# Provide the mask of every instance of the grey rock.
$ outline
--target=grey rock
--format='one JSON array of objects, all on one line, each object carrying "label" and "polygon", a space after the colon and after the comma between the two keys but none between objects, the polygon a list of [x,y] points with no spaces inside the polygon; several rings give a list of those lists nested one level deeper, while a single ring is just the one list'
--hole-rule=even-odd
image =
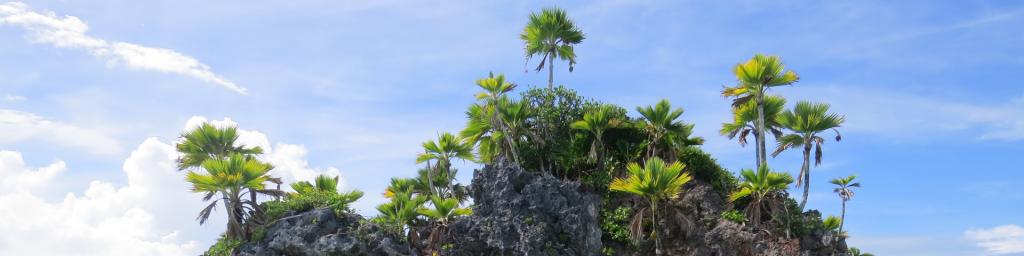
[{"label": "grey rock", "polygon": [[336,215],[332,209],[315,209],[310,211],[285,217],[272,224],[265,230],[265,234],[261,240],[243,244],[239,248],[239,255],[265,256],[276,255],[309,255],[313,256],[328,255],[410,255],[409,247],[403,240],[391,237],[374,225],[365,221],[360,215],[350,214]]},{"label": "grey rock", "polygon": [[481,170],[475,171],[470,191],[475,203],[474,215],[456,220],[451,226],[453,248],[447,251],[447,255],[599,255],[602,247],[599,213],[600,198],[596,195],[581,192],[578,183],[562,181],[549,175],[529,173],[515,165],[499,164],[486,166]]}]

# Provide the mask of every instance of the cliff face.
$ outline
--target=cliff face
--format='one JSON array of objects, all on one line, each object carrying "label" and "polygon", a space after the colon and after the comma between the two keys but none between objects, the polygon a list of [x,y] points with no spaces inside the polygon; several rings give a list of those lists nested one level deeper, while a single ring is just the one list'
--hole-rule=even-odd
[{"label": "cliff face", "polygon": [[266,229],[262,239],[244,244],[239,249],[239,255],[268,256],[275,255],[410,255],[409,247],[404,241],[388,236],[376,226],[365,221],[362,216],[355,214],[349,214],[337,215],[332,209],[316,209],[307,212],[285,217],[272,224]]},{"label": "cliff face", "polygon": [[[602,255],[605,247],[614,248],[616,255],[653,255],[653,251],[635,249],[620,244],[602,243],[599,214],[601,201],[598,195],[582,192],[577,183],[563,181],[550,176],[530,173],[511,165],[497,164],[476,171],[470,188],[474,204],[474,215],[456,220],[450,224],[448,233],[450,237],[443,242],[445,251],[442,255]],[[822,230],[813,230],[799,237],[786,238],[785,235],[763,231],[755,232],[751,229],[718,217],[726,207],[725,198],[710,185],[698,179],[688,184],[683,196],[670,202],[660,225],[666,255],[730,256],[735,255],[819,256],[830,255],[847,255],[845,242]],[[330,210],[320,209],[284,218],[270,226],[260,241],[243,244],[240,255],[412,255],[406,242],[388,237],[375,226],[364,221],[357,215],[336,215]]]},{"label": "cliff face", "polygon": [[471,193],[475,206],[473,215],[456,221],[451,228],[453,249],[449,251],[449,255],[599,255],[602,248],[598,213],[600,200],[599,196],[582,193],[577,183],[565,182],[551,176],[531,174],[518,167],[509,165],[491,165],[475,172],[471,187]]}]

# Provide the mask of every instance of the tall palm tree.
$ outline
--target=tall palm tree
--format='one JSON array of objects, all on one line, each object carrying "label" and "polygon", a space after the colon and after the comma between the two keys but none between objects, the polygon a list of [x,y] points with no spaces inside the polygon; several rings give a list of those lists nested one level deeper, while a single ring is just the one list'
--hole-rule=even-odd
[{"label": "tall palm tree", "polygon": [[858,176],[854,175],[849,176],[844,178],[835,178],[829,182],[837,186],[833,191],[841,197],[842,203],[842,208],[839,231],[841,234],[845,221],[845,216],[846,202],[852,199],[854,195],[853,188],[858,188],[862,185],[858,182],[854,182],[854,179]]},{"label": "tall palm tree", "polygon": [[433,208],[420,207],[417,211],[420,215],[425,216],[436,223],[427,240],[428,248],[433,252],[438,251],[437,245],[440,244],[442,236],[447,230],[449,222],[454,218],[460,216],[464,216],[472,214],[472,209],[459,207],[460,201],[455,198],[443,198],[436,196],[431,196],[430,199]]},{"label": "tall palm tree", "polygon": [[[451,172],[451,161],[454,159],[460,159],[473,161],[474,159],[472,152],[472,145],[466,140],[446,132],[439,135],[437,141],[429,140],[423,143],[424,153],[419,154],[415,163],[422,163],[431,161],[435,161],[434,168],[428,167],[428,171],[432,169],[439,171],[443,171],[448,179],[447,184],[450,192],[454,192],[453,181],[454,176]],[[434,186],[433,179],[428,179],[432,188]]]},{"label": "tall palm tree", "polygon": [[861,252],[861,250],[855,247],[850,247],[848,250],[850,254],[850,256],[875,256],[874,254],[863,252]]},{"label": "tall palm tree", "polygon": [[788,186],[792,182],[792,178],[789,174],[785,173],[772,172],[766,165],[762,165],[757,172],[749,169],[743,169],[740,173],[743,178],[743,182],[738,187],[729,197],[729,202],[734,202],[742,198],[749,198],[748,203],[745,209],[746,215],[751,218],[751,222],[756,229],[761,220],[762,212],[767,209],[768,211],[773,212],[784,207],[777,198]]},{"label": "tall palm tree", "polygon": [[[615,178],[608,187],[612,191],[627,192],[647,199],[651,212],[651,217],[654,228],[652,234],[655,239],[656,254],[661,255],[661,245],[658,230],[657,210],[662,200],[678,198],[683,186],[692,179],[691,174],[682,172],[685,165],[678,162],[668,164],[658,157],[654,157],[647,160],[642,168],[637,162],[627,165],[629,176],[625,178]],[[634,239],[638,239],[642,233],[643,210],[639,210],[634,217],[631,228]]]},{"label": "tall palm tree", "polygon": [[766,164],[767,157],[765,142],[766,121],[765,108],[765,95],[770,88],[795,83],[799,78],[795,72],[786,70],[779,57],[756,54],[753,58],[744,63],[737,64],[733,70],[739,85],[723,88],[722,95],[726,97],[735,97],[732,107],[739,107],[752,100],[755,102],[757,114],[755,121],[755,139],[757,144],[758,168]]},{"label": "tall palm tree", "polygon": [[599,170],[603,170],[604,162],[604,132],[607,130],[617,128],[624,125],[625,121],[614,116],[614,106],[602,105],[596,109],[589,111],[584,114],[583,119],[575,122],[570,125],[571,129],[583,130],[591,133],[593,139],[589,153],[589,160],[597,162]]},{"label": "tall palm tree", "polygon": [[[723,123],[719,133],[726,136],[730,139],[737,138],[738,143],[742,146],[747,145],[747,136],[753,134],[756,142],[757,135],[755,125],[758,115],[756,101],[749,101],[741,105],[733,108],[733,121],[730,123]],[[784,109],[786,102],[785,98],[773,95],[767,95],[764,100],[765,126],[766,130],[772,133],[776,139],[782,136],[782,127],[777,121],[777,116],[781,114]],[[760,155],[757,153],[755,165],[761,162]]]},{"label": "tall palm tree", "polygon": [[833,130],[836,134],[835,141],[841,141],[841,135],[836,128],[840,127],[845,120],[843,116],[828,112],[830,105],[821,103],[811,103],[802,101],[797,103],[793,110],[787,110],[778,117],[779,124],[794,133],[780,137],[776,150],[772,153],[773,157],[788,149],[803,148],[803,163],[796,182],[797,187],[804,186],[803,196],[799,206],[803,210],[809,194],[810,155],[813,147],[815,154],[815,166],[820,165],[822,158],[822,145],[826,140],[818,135],[826,130]]},{"label": "tall palm tree", "polygon": [[[258,161],[250,157],[246,157],[239,153],[235,153],[226,158],[214,159],[209,159],[200,164],[207,173],[201,173],[194,171],[189,171],[185,179],[193,185],[192,192],[205,193],[204,201],[208,201],[219,193],[222,199],[215,200],[202,210],[197,218],[200,224],[204,224],[216,206],[218,200],[222,202],[228,214],[228,226],[226,234],[229,238],[238,239],[245,237],[245,232],[243,228],[246,202],[241,199],[246,190],[257,191],[264,189],[264,184],[269,178],[266,174],[274,167],[269,164]],[[256,202],[248,202],[252,206]]]},{"label": "tall palm tree", "polygon": [[519,162],[518,153],[514,146],[513,139],[504,134],[510,134],[508,125],[504,122],[506,118],[501,109],[502,102],[510,101],[506,95],[516,88],[515,84],[506,82],[503,74],[495,75],[491,72],[488,77],[476,80],[476,84],[485,91],[476,94],[477,99],[481,103],[471,106],[467,113],[469,120],[465,129],[460,132],[461,136],[469,139],[471,145],[478,145],[481,158],[484,162],[492,162],[495,156],[501,155],[507,159],[510,155],[517,164]]},{"label": "tall palm tree", "polygon": [[[643,120],[637,125],[648,134],[649,140],[647,158],[658,156],[660,150],[666,149],[671,151],[683,146],[698,145],[703,144],[703,138],[697,137],[691,138],[694,125],[685,123],[677,120],[683,112],[683,108],[672,108],[668,100],[663,99],[653,106],[637,107],[637,111],[641,114]],[[663,155],[672,161],[675,157],[674,151]]]},{"label": "tall palm tree", "polygon": [[525,43],[525,52],[528,60],[534,56],[541,56],[541,60],[535,71],[540,71],[547,65],[549,73],[549,89],[553,89],[553,62],[555,58],[569,61],[569,72],[573,71],[576,60],[574,45],[581,43],[586,37],[562,9],[556,7],[543,9],[540,14],[531,13],[529,20],[520,37]]}]

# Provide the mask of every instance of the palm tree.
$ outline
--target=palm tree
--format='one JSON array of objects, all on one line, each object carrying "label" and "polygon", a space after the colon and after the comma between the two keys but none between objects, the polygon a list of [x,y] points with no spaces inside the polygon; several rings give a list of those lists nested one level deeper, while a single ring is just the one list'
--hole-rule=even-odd
[{"label": "palm tree", "polygon": [[850,256],[875,256],[874,254],[863,252],[861,252],[861,250],[855,247],[850,247],[848,250],[850,254]]},{"label": "palm tree", "polygon": [[504,75],[500,74],[496,76],[492,72],[487,78],[477,79],[476,84],[484,90],[476,95],[477,100],[482,102],[478,105],[472,105],[467,113],[469,120],[467,127],[459,133],[463,138],[468,138],[471,145],[478,145],[481,158],[485,162],[492,162],[495,156],[501,155],[506,158],[510,155],[515,162],[519,163],[518,153],[514,146],[513,138],[503,135],[510,134],[508,125],[503,121],[507,119],[501,109],[501,105],[508,100],[506,94],[515,89],[516,85],[505,81]]},{"label": "palm tree", "polygon": [[[683,112],[683,108],[678,108],[672,109],[669,101],[663,99],[653,106],[641,107],[637,107],[637,111],[642,115],[642,122],[637,125],[648,134],[649,139],[648,150],[648,158],[658,156],[660,146],[671,150],[675,150],[679,147],[694,145],[699,145],[703,143],[703,138],[698,137],[690,138],[694,125],[685,123],[681,121],[676,120]],[[674,153],[671,152],[663,156],[671,160],[675,158]]]},{"label": "palm tree", "polygon": [[503,148],[508,152],[512,152],[513,159],[516,164],[521,164],[517,149],[520,142],[525,141],[527,136],[531,135],[528,119],[532,118],[536,114],[533,108],[525,101],[517,101],[509,99],[506,97],[500,100],[497,105],[497,109],[498,115],[501,119],[500,123],[504,125],[505,131],[502,137],[505,139],[506,147]]},{"label": "palm tree", "polygon": [[555,58],[569,61],[569,72],[573,71],[576,60],[576,56],[574,52],[574,45],[581,43],[585,36],[561,8],[544,8],[540,14],[531,13],[529,20],[520,37],[525,43],[525,52],[528,60],[534,56],[542,56],[536,71],[543,70],[546,61],[549,73],[549,89],[553,89],[553,62]]},{"label": "palm tree", "polygon": [[853,182],[857,175],[851,175],[844,178],[835,178],[829,182],[837,186],[833,191],[841,197],[842,201],[842,208],[841,219],[839,230],[841,233],[845,222],[845,216],[846,202],[852,199],[854,195],[853,188],[858,188],[861,186],[859,182]]},{"label": "palm tree", "polygon": [[766,165],[762,165],[757,172],[749,169],[743,169],[740,174],[743,178],[743,182],[738,187],[729,197],[729,202],[734,202],[742,198],[749,198],[745,211],[746,215],[750,217],[753,225],[756,228],[760,222],[763,210],[767,209],[773,212],[784,207],[778,200],[771,200],[785,190],[792,181],[792,177],[786,173],[772,172]]},{"label": "palm tree", "polygon": [[765,94],[772,87],[788,85],[798,81],[799,77],[795,72],[786,70],[779,57],[757,54],[747,62],[736,65],[733,71],[738,81],[739,85],[723,88],[722,95],[726,97],[735,97],[732,106],[739,107],[752,100],[755,102],[757,113],[754,126],[755,138],[757,144],[758,168],[766,164],[765,133],[766,129],[765,120]]},{"label": "palm tree", "polygon": [[238,239],[245,237],[243,226],[245,203],[254,206],[256,202],[245,202],[240,198],[248,189],[250,192],[264,190],[264,184],[269,178],[266,174],[274,167],[269,164],[258,161],[250,157],[246,157],[239,153],[235,153],[226,158],[204,160],[201,167],[206,170],[205,174],[190,170],[185,179],[193,185],[192,192],[205,193],[204,201],[208,201],[219,193],[222,199],[215,200],[202,210],[197,218],[201,225],[205,223],[216,206],[217,201],[222,201],[228,214],[228,226],[226,234],[229,238]]},{"label": "palm tree", "polygon": [[338,191],[338,183],[340,177],[336,176],[333,177],[321,174],[316,177],[313,183],[306,181],[301,181],[290,184],[291,188],[299,195],[310,195],[318,193],[325,193],[334,196],[336,200],[335,204],[344,205],[348,205],[362,197],[364,193],[360,191],[356,190],[344,193]]},{"label": "palm tree", "polygon": [[434,208],[421,207],[416,211],[421,215],[433,220],[436,224],[428,238],[428,247],[432,251],[437,251],[436,246],[440,244],[442,235],[446,232],[449,222],[454,218],[460,216],[464,216],[472,214],[472,209],[459,207],[459,200],[455,198],[443,198],[436,196],[431,196],[430,201]]},{"label": "palm tree", "polygon": [[[219,128],[207,122],[205,122],[194,129],[186,132],[181,135],[181,140],[175,145],[177,150],[182,155],[176,160],[178,169],[181,170],[200,167],[204,161],[211,159],[220,159],[225,158],[232,154],[237,153],[247,157],[251,157],[257,155],[262,154],[262,148],[258,147],[251,147],[249,148],[237,145],[237,140],[239,136],[237,132],[237,127],[230,126],[222,128]],[[255,203],[257,199],[257,191],[249,191],[250,200]],[[272,178],[267,180],[280,185],[282,180],[276,178]],[[255,211],[260,212],[260,207],[254,207]]]},{"label": "palm tree", "polygon": [[797,103],[793,110],[787,110],[778,117],[778,121],[781,125],[795,133],[783,136],[779,139],[777,148],[772,154],[773,158],[786,149],[802,148],[804,160],[796,182],[796,187],[804,186],[803,196],[799,207],[804,209],[809,193],[810,154],[813,147],[815,151],[815,166],[820,165],[822,157],[822,144],[826,141],[818,134],[831,129],[836,132],[835,141],[841,141],[841,135],[836,128],[840,127],[844,121],[845,117],[832,113],[828,113],[829,105],[821,103],[811,103],[802,101]]},{"label": "palm tree", "polygon": [[[439,135],[437,141],[429,140],[423,143],[425,152],[418,155],[416,163],[428,162],[428,170],[435,169],[445,172],[447,178],[449,179],[447,183],[450,192],[454,191],[452,180],[454,176],[451,172],[451,160],[454,158],[473,161],[474,159],[472,152],[472,145],[462,138],[457,137],[446,132]],[[435,168],[429,168],[429,161],[435,160]],[[433,179],[427,179],[433,189]],[[430,176],[434,176],[432,173]]]},{"label": "palm tree", "polygon": [[235,153],[239,153],[245,155],[257,155],[262,153],[262,149],[258,147],[247,148],[242,146],[237,146],[237,140],[239,136],[237,132],[237,127],[231,127],[219,128],[209,123],[202,123],[201,125],[192,130],[186,132],[181,135],[181,141],[175,145],[177,150],[181,155],[176,161],[179,170],[183,170],[196,167],[200,167],[205,160],[212,159],[223,158]]},{"label": "palm tree", "polygon": [[412,229],[418,219],[419,215],[417,211],[426,201],[426,197],[415,195],[411,189],[404,190],[400,190],[396,188],[390,188],[387,190],[393,192],[389,202],[377,206],[377,210],[381,213],[380,217],[392,226],[387,227],[396,234],[406,236],[410,245],[410,251],[413,245],[419,244],[420,240],[417,232],[413,232]]},{"label": "palm tree", "polygon": [[[758,115],[756,101],[749,101],[741,105],[733,108],[733,123],[723,123],[719,133],[726,136],[730,139],[737,138],[738,143],[742,146],[747,145],[747,136],[753,134],[756,142],[757,135],[755,125]],[[764,100],[765,125],[765,129],[773,134],[776,139],[782,136],[782,127],[777,121],[777,116],[781,114],[786,103],[785,98],[773,95],[767,95]],[[756,164],[761,162],[759,153],[756,157]]]},{"label": "palm tree", "polygon": [[[657,212],[660,201],[678,198],[683,186],[692,179],[690,173],[683,173],[684,164],[677,162],[668,165],[661,159],[656,156],[647,160],[643,168],[637,163],[630,163],[627,167],[630,176],[623,178],[615,178],[608,187],[612,191],[626,192],[643,197],[648,201],[651,212],[651,217],[654,228],[652,234],[655,239],[656,254],[661,255],[660,237],[657,231]],[[638,239],[643,232],[642,228],[643,210],[639,210],[634,217],[631,228],[634,239]]]},{"label": "palm tree", "polygon": [[591,133],[593,140],[589,154],[589,160],[597,162],[599,170],[603,170],[604,162],[604,132],[607,130],[617,128],[624,125],[626,122],[614,116],[615,107],[608,105],[602,105],[596,109],[589,111],[584,114],[583,119],[575,122],[570,125],[571,129],[583,130]]}]

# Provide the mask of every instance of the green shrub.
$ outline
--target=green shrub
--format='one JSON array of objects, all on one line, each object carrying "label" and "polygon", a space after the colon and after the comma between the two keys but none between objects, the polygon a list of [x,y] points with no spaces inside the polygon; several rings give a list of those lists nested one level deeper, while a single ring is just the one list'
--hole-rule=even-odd
[{"label": "green shrub", "polygon": [[233,251],[244,242],[241,240],[229,239],[222,235],[217,241],[217,242],[210,247],[207,251],[202,254],[205,256],[229,256],[233,255]]},{"label": "green shrub", "polygon": [[362,191],[354,191],[346,193],[338,193],[327,191],[312,190],[302,193],[291,194],[284,201],[273,201],[265,202],[266,215],[272,220],[278,219],[290,212],[302,212],[311,210],[317,208],[329,208],[334,210],[336,214],[348,213],[353,212],[349,205],[363,196]]},{"label": "green shrub", "polygon": [[686,164],[686,170],[697,179],[705,181],[711,184],[715,190],[723,195],[727,195],[738,187],[738,179],[732,173],[718,165],[714,158],[699,148],[695,147],[686,147],[679,151],[679,160]]},{"label": "green shrub", "polygon": [[747,222],[747,218],[745,214],[744,213],[734,209],[722,212],[721,215],[722,218],[739,224],[743,224]]},{"label": "green shrub", "polygon": [[632,209],[628,207],[619,207],[611,211],[602,210],[601,215],[602,216],[601,227],[604,235],[607,239],[627,245],[631,243],[629,227],[629,223],[632,216]]}]

